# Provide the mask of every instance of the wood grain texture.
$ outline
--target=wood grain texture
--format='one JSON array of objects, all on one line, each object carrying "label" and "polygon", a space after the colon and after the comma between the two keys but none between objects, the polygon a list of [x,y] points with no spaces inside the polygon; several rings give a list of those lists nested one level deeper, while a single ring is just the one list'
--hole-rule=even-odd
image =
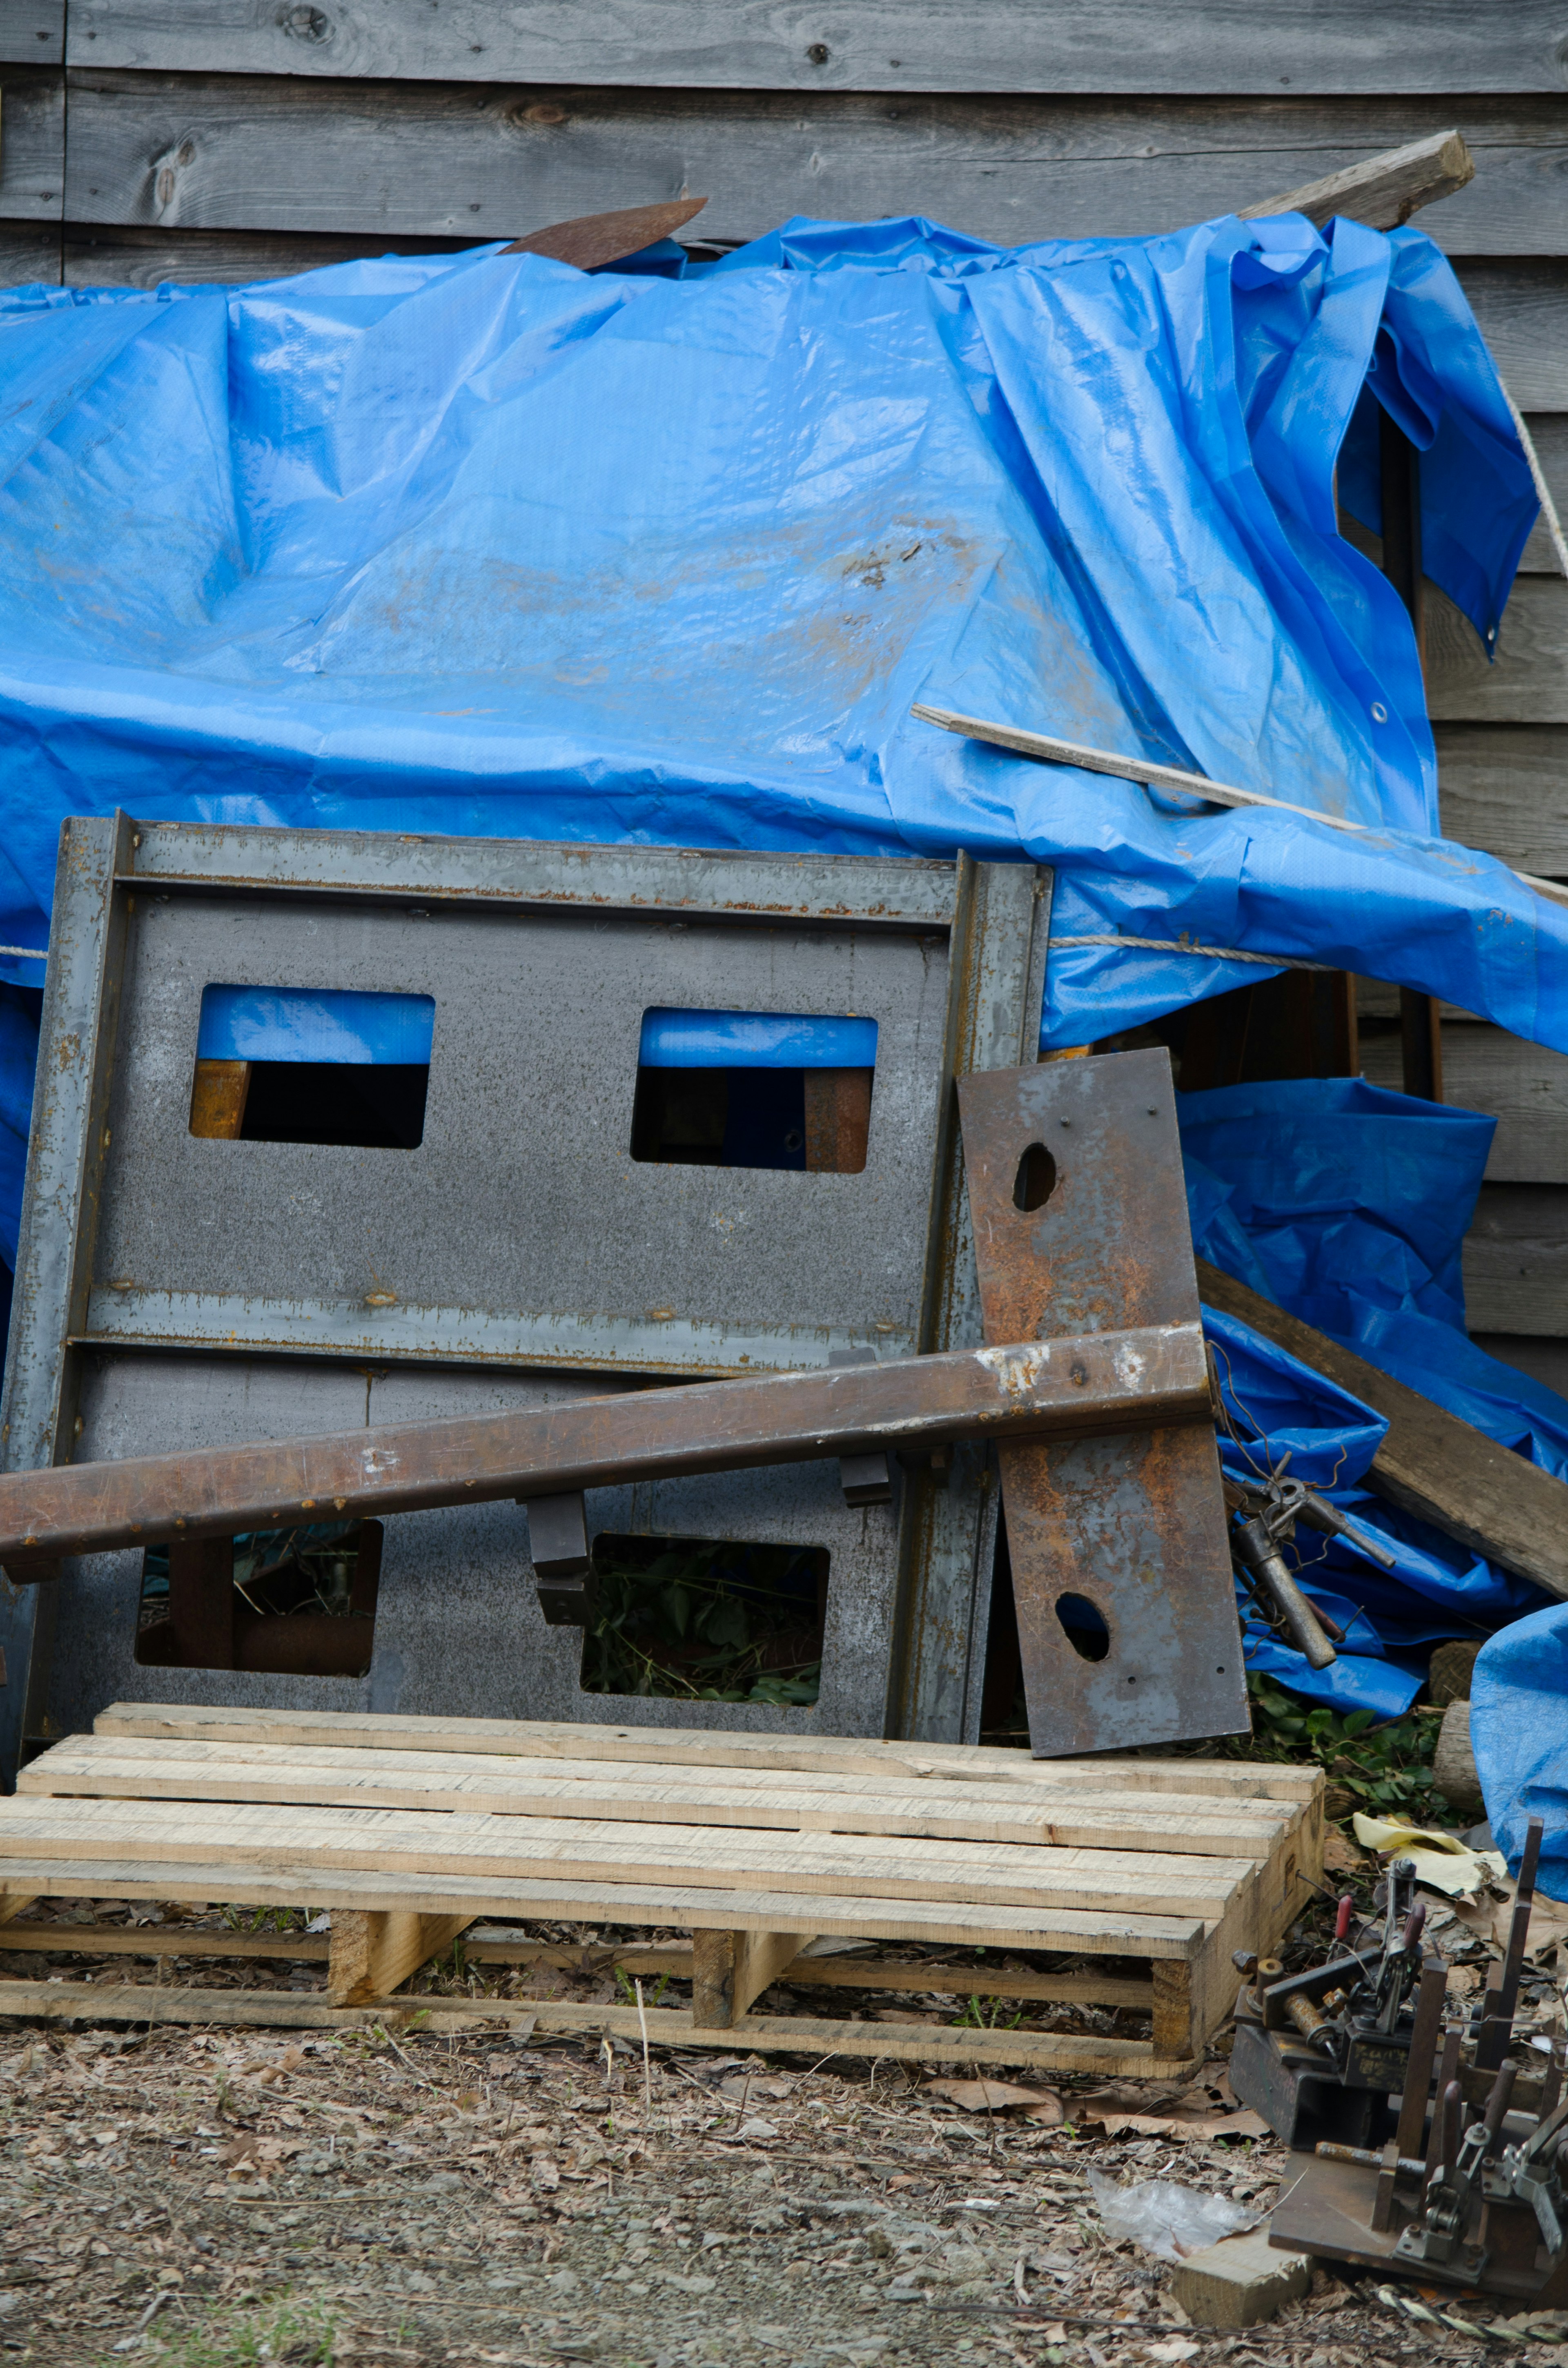
[{"label": "wood grain texture", "polygon": [[1300,212],[1322,228],[1340,214],[1382,231],[1403,225],[1415,212],[1455,195],[1475,179],[1475,161],[1461,134],[1451,129],[1337,168],[1324,176],[1244,207],[1244,218],[1257,219],[1286,212]]},{"label": "wood grain texture", "polygon": [[[178,284],[242,284],[278,278],[387,253],[391,242],[384,236],[339,237],[325,233],[143,231],[113,226],[73,224],[54,235],[55,272],[69,286],[127,286],[153,290],[167,280]],[[402,238],[398,243],[399,254],[454,253],[472,243],[465,238],[428,239]]]},{"label": "wood grain texture", "polygon": [[113,1857],[125,1861],[199,1861],[218,1857],[291,1865],[299,1885],[313,1891],[335,1871],[395,1872],[437,1879],[452,1874],[525,1882],[537,1875],[598,1884],[612,1897],[620,1885],[665,1881],[731,1890],[780,1880],[800,1892],[1014,1907],[1048,1914],[1056,1910],[1220,1917],[1237,1888],[1256,1880],[1252,1860],[1040,1846],[927,1842],[916,1850],[903,1838],[743,1832],[705,1827],[635,1827],[607,1820],[480,1816],[289,1806],[45,1798],[17,1794],[0,1814],[0,1857]]},{"label": "wood grain texture", "polygon": [[585,1884],[546,1874],[499,1884],[490,1878],[397,1871],[323,1870],[269,1863],[265,1856],[233,1853],[214,1861],[5,1856],[3,1870],[16,1892],[32,1898],[114,1898],[296,1907],[304,1893],[313,1906],[530,1918],[686,1930],[793,1930],[801,1935],[1009,1949],[1045,1948],[1080,1957],[1192,1958],[1206,1947],[1205,1922],[1197,1916],[1094,1910],[1051,1911],[949,1900],[937,1903],[789,1889],[784,1884],[729,1887],[687,1883]]},{"label": "wood grain texture", "polygon": [[[1444,1099],[1449,1104],[1494,1117],[1498,1123],[1485,1173],[1489,1183],[1568,1184],[1568,1057],[1476,1020],[1443,1024]],[[1369,1082],[1399,1090],[1400,1059],[1397,1038],[1377,1038],[1363,1043],[1363,1070]]]},{"label": "wood grain texture", "polygon": [[332,1916],[327,1989],[335,2004],[350,2004],[391,1994],[461,1933],[470,1919],[463,1917],[433,1917],[412,1910],[369,1911],[341,1909]]},{"label": "wood grain texture", "polygon": [[1455,269],[1513,400],[1523,412],[1568,412],[1568,259],[1503,258],[1457,257]]},{"label": "wood grain texture", "polygon": [[1278,0],[1083,0],[1070,8],[997,0],[979,10],[952,0],[839,0],[832,9],[812,0],[618,0],[588,12],[566,0],[324,0],[280,10],[272,0],[73,0],[68,50],[72,63],[239,74],[497,77],[777,88],[1252,92],[1270,97],[1282,88],[1341,93],[1561,92],[1563,18],[1549,0],[1510,0],[1504,8],[1464,7],[1458,0],[1415,0],[1395,13],[1336,0],[1290,8]]},{"label": "wood grain texture", "polygon": [[0,288],[17,287],[37,282],[51,285],[59,284],[62,271],[62,241],[60,229],[0,220]]},{"label": "wood grain texture", "polygon": [[1439,813],[1445,837],[1490,852],[1520,870],[1559,878],[1568,877],[1568,725],[1555,724],[1438,723],[1436,728],[1439,774]]},{"label": "wood grain texture", "polygon": [[557,1760],[630,1761],[699,1770],[733,1769],[818,1771],[883,1781],[909,1776],[1048,1788],[1114,1785],[1151,1793],[1176,1792],[1294,1801],[1317,1812],[1324,1782],[1319,1770],[1268,1762],[1106,1755],[1085,1760],[1035,1761],[1025,1750],[957,1744],[868,1740],[806,1734],[767,1735],[674,1728],[586,1727],[574,1723],[394,1713],[115,1702],[95,1717],[94,1735],[300,1747],[341,1746],[441,1752],[461,1750]]},{"label": "wood grain texture", "polygon": [[1551,1338],[1568,1335],[1568,1183],[1553,1185],[1493,1184],[1483,1186],[1464,1246],[1464,1282],[1467,1318],[1470,1330]]},{"label": "wood grain texture", "polygon": [[536,1771],[514,1760],[472,1755],[115,1741],[103,1736],[54,1746],[19,1772],[17,1791],[36,1795],[255,1802],[627,1820],[634,1824],[690,1824],[807,1832],[866,1833],[977,1841],[1163,1850],[1231,1857],[1260,1851],[1295,1826],[1301,1812],[1292,1804],[1254,1801],[1221,1804],[1197,1795],[1164,1794],[1153,1816],[1146,1794],[1073,1789],[1058,1794],[932,1781],[901,1789],[840,1777],[817,1782],[777,1773],[756,1782],[700,1782],[658,1766],[553,1762]]},{"label": "wood grain texture", "polygon": [[64,0],[0,0],[0,64],[18,63],[29,65],[61,64],[63,61],[64,37]]},{"label": "wood grain texture", "polygon": [[1515,583],[1500,628],[1494,661],[1490,663],[1474,626],[1435,586],[1427,586],[1426,636],[1429,712],[1435,723],[1562,723],[1568,721],[1568,581],[1554,575],[1521,575]]},{"label": "wood grain texture", "polygon": [[[634,89],[571,83],[374,82],[74,71],[69,79],[68,217],[73,222],[347,234],[511,237],[573,216],[709,193],[696,235],[722,241],[752,238],[796,212],[854,220],[919,211],[999,242],[1158,232],[1236,209],[1449,127],[1449,102],[1103,100],[966,94],[882,98],[828,91],[804,101],[770,90]],[[1422,215],[1422,226],[1456,256],[1553,256],[1560,245],[1555,193],[1568,162],[1568,131],[1561,105],[1526,97],[1467,108],[1463,130],[1479,165],[1475,182]]]},{"label": "wood grain texture", "polygon": [[1368,1473],[1368,1482],[1376,1491],[1560,1598],[1568,1598],[1568,1487],[1562,1483],[1206,1262],[1197,1262],[1202,1301],[1251,1325],[1389,1418],[1389,1429]]},{"label": "wood grain texture", "polygon": [[[1561,519],[1568,516],[1568,416],[1546,411],[1525,415],[1527,427]],[[1561,571],[1545,527],[1538,519],[1518,563],[1522,572],[1559,575]],[[1568,246],[1568,229],[1564,229],[1564,245]]]},{"label": "wood grain texture", "polygon": [[65,104],[63,76],[58,69],[17,70],[0,74],[0,217],[8,222],[59,222],[62,211],[64,179]]}]

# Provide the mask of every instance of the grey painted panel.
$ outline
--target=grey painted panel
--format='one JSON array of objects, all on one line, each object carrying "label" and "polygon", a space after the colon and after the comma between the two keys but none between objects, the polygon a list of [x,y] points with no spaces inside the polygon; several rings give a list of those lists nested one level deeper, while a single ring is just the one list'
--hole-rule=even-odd
[{"label": "grey painted panel", "polygon": [[[1568,1184],[1568,1056],[1517,1038],[1483,1022],[1455,1021],[1442,1027],[1444,1099],[1450,1104],[1495,1117],[1498,1124],[1485,1174],[1489,1183]],[[1363,1042],[1362,1070],[1371,1083],[1402,1090],[1400,1041],[1392,1034]]]},{"label": "grey painted panel", "polygon": [[1368,7],[1355,0],[1314,0],[1312,6],[1259,6],[1259,0],[1083,0],[1070,8],[997,0],[980,9],[937,0],[620,0],[593,10],[553,0],[349,0],[280,10],[271,0],[73,0],[69,54],[74,64],[286,74],[472,76],[792,88],[1230,92],[1559,92],[1564,85],[1562,11],[1548,0],[1516,0],[1490,9],[1450,0],[1418,0],[1394,12]]},{"label": "grey painted panel", "polygon": [[[727,240],[752,238],[796,212],[854,220],[919,211],[997,241],[1152,233],[1252,205],[1384,150],[1449,128],[1454,101],[1281,98],[1181,100],[1165,94],[1121,102],[1009,94],[881,98],[827,90],[806,99],[767,90],[605,88],[603,74],[517,85],[89,73],[72,75],[67,214],[74,222],[159,226],[167,231],[258,231],[503,238],[583,213],[706,193],[710,203],[686,235]],[[1422,226],[1455,255],[1553,255],[1562,244],[1557,193],[1568,152],[1561,101],[1519,97],[1504,106],[1471,98],[1459,112],[1481,168],[1470,187],[1422,214]]]},{"label": "grey painted panel", "polygon": [[[826,1546],[831,1559],[823,1694],[815,1712],[586,1694],[578,1686],[581,1632],[546,1626],[537,1606],[522,1513],[504,1505],[402,1516],[386,1523],[373,1660],[365,1679],[331,1679],[142,1668],[132,1658],[142,1558],[134,1553],[85,1557],[70,1564],[59,1588],[60,1631],[48,1713],[53,1732],[80,1731],[112,1699],[563,1719],[585,1723],[713,1725],[767,1731],[881,1734],[892,1606],[896,1508],[846,1508],[835,1463],[593,1493],[589,1530],[738,1538]],[[353,1426],[358,1420],[397,1421],[494,1409],[602,1390],[574,1376],[400,1372],[381,1379],[321,1366],[252,1365],[236,1359],[90,1358],[84,1383],[82,1453],[90,1459]]]},{"label": "grey painted panel", "polygon": [[1491,663],[1471,623],[1436,586],[1427,586],[1426,632],[1429,712],[1435,722],[1557,723],[1568,722],[1568,582],[1560,576],[1525,575],[1517,579],[1503,617],[1494,662]]},{"label": "grey painted panel", "polygon": [[1447,837],[1496,855],[1515,868],[1550,877],[1568,877],[1568,725],[1451,724],[1437,726],[1442,827]]},{"label": "grey painted panel", "polygon": [[1464,1247],[1464,1275],[1467,1317],[1471,1329],[1520,1336],[1568,1336],[1568,1185],[1490,1184],[1483,1187]]},{"label": "grey painted panel", "polygon": [[62,74],[56,71],[8,72],[0,76],[0,216],[12,221],[58,222],[63,205],[65,105]]},{"label": "grey painted panel", "polygon": [[59,284],[62,277],[62,240],[59,229],[3,221],[0,224],[0,289],[36,283]]},{"label": "grey painted panel", "polygon": [[[108,1288],[323,1304],[376,1355],[384,1338],[363,1303],[391,1292],[401,1308],[517,1317],[608,1316],[633,1326],[629,1347],[601,1359],[644,1364],[644,1334],[671,1321],[748,1336],[809,1331],[912,1341],[917,1326],[945,1013],[945,942],[882,932],[779,929],[554,912],[518,915],[272,902],[264,914],[223,897],[165,899],[140,894],[133,921],[96,1284]],[[878,1058],[868,1166],[862,1174],[813,1174],[639,1164],[629,1156],[641,1017],[654,1006],[862,1014],[879,1023]],[[429,993],[437,1008],[424,1142],[415,1152],[201,1140],[187,1132],[200,994],[212,982]],[[550,1360],[588,1360],[573,1338]],[[786,1338],[781,1362],[802,1361]],[[222,1314],[216,1338],[238,1329]]]},{"label": "grey painted panel", "polygon": [[0,62],[41,65],[59,63],[62,60],[64,42],[64,0],[0,0]]},{"label": "grey painted panel", "polygon": [[151,822],[133,825],[132,850],[136,879],[167,885],[234,882],[308,893],[346,891],[420,900],[456,897],[494,906],[523,905],[684,915],[723,912],[749,920],[816,919],[910,928],[946,927],[953,911],[957,867],[949,860],[733,853],[636,846],[575,846],[539,840],[454,839],[380,833],[312,832]]}]

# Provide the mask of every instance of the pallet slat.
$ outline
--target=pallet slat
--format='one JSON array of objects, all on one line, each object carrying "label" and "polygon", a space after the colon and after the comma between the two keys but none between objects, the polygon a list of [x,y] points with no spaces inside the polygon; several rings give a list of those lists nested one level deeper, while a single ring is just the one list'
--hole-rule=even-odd
[{"label": "pallet slat", "polygon": [[1026,1798],[937,1781],[910,1791],[860,1777],[814,1784],[774,1774],[766,1781],[681,1781],[668,1766],[618,1763],[613,1779],[589,1760],[556,1762],[541,1773],[494,1755],[429,1754],[345,1748],[135,1742],[89,1736],[57,1746],[22,1770],[17,1789],[31,1795],[295,1804],[585,1818],[1047,1844],[1236,1856],[1251,1854],[1261,1839],[1288,1829],[1297,1814],[1289,1804],[1214,1804],[1196,1795],[1165,1795],[1157,1826],[1152,1827],[1142,1803],[1125,1792]]}]

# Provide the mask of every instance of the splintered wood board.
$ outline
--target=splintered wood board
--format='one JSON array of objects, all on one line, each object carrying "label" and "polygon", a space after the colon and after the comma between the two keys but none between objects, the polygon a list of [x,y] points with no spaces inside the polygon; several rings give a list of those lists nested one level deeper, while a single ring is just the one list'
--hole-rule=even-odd
[{"label": "splintered wood board", "polygon": [[802,1891],[1019,1907],[1036,1910],[1088,1909],[1219,1918],[1257,1874],[1254,1860],[1041,1845],[926,1840],[918,1850],[898,1836],[636,1824],[622,1821],[171,1800],[66,1798],[17,1793],[0,1808],[0,1869],[9,1891],[19,1888],[4,1862],[12,1857],[219,1861],[229,1859],[294,1868],[302,1880],[341,1870],[438,1876],[459,1873],[506,1882],[542,1874],[607,1886],[652,1880],[729,1888],[777,1882]]},{"label": "splintered wood board", "polygon": [[579,1759],[529,1763],[491,1753],[122,1737],[99,1734],[58,1744],[20,1771],[17,1791],[31,1795],[266,1803],[581,1818],[1126,1850],[1253,1858],[1295,1829],[1303,1813],[1292,1803],[1162,1793],[1156,1817],[1138,1797],[1119,1790],[974,1787],[937,1778],[921,1784],[901,1774],[852,1777],[760,1770],[681,1770],[665,1763]]},{"label": "splintered wood board", "polygon": [[1321,1796],[1322,1779],[1312,1770],[1258,1761],[1096,1758],[1078,1760],[1035,1760],[1026,1751],[977,1746],[919,1744],[813,1736],[743,1734],[688,1729],[346,1712],[309,1712],[114,1703],[97,1716],[95,1735],[300,1746],[337,1745],[448,1753],[468,1751],[531,1759],[678,1764],[691,1770],[759,1769],[838,1775],[993,1783],[1096,1793],[1118,1789],[1146,1796],[1162,1793],[1290,1802],[1310,1808]]}]

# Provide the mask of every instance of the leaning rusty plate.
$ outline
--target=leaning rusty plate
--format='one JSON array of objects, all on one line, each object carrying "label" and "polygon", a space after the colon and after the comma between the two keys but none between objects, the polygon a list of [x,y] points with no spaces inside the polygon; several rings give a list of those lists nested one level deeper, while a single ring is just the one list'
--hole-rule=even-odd
[{"label": "leaning rusty plate", "polygon": [[[1208,1421],[1108,1437],[1002,1445],[998,1451],[1031,1741],[1035,1756],[1078,1754],[1247,1730],[1248,1713],[1217,1452]],[[1198,1321],[1199,1302],[1167,1053],[1158,1049],[972,1074],[959,1080],[964,1157],[986,1340],[994,1344]]]},{"label": "leaning rusty plate", "polygon": [[704,208],[708,199],[698,197],[605,212],[552,225],[517,239],[503,252],[533,254],[590,270],[628,257],[671,235]]}]

